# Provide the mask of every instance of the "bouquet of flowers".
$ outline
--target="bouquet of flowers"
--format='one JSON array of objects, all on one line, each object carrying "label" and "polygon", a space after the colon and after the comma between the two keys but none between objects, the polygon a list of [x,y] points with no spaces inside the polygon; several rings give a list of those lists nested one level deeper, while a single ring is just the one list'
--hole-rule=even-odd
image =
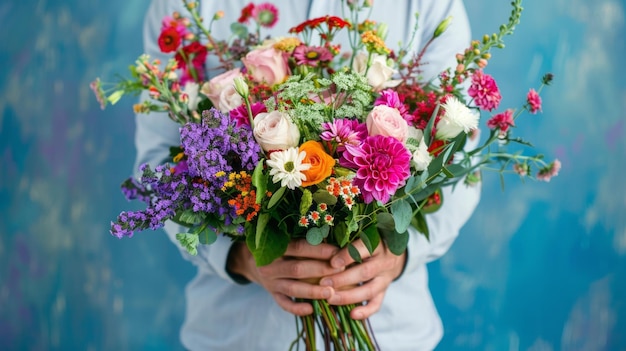
[{"label": "bouquet of flowers", "polygon": [[[457,54],[457,66],[442,72],[436,81],[421,81],[421,59],[430,42],[415,54],[404,48],[392,50],[385,43],[386,24],[358,18],[362,11],[371,6],[371,1],[345,1],[349,19],[331,16],[310,19],[292,28],[283,38],[261,38],[261,28],[274,26],[279,11],[270,3],[251,4],[243,9],[239,21],[231,26],[233,39],[223,41],[212,34],[211,24],[224,16],[220,11],[206,25],[193,1],[183,0],[188,13],[165,17],[158,43],[162,51],[174,55],[170,62],[158,62],[143,54],[131,68],[131,76],[106,89],[99,79],[91,84],[102,106],[116,103],[122,96],[147,91],[150,98],[134,106],[135,112],[166,111],[173,120],[180,123],[180,145],[172,145],[170,161],[154,168],[142,166],[143,177],[124,181],[122,188],[127,198],[143,200],[148,205],[144,211],[122,212],[111,226],[111,234],[121,238],[142,230],[159,228],[170,219],[190,229],[176,237],[191,254],[196,254],[198,245],[213,243],[220,234],[245,242],[259,265],[265,265],[282,256],[291,240],[305,238],[310,244],[330,243],[348,249],[357,263],[362,259],[352,243],[359,238],[371,253],[382,242],[395,254],[403,254],[409,240],[408,229],[411,225],[428,237],[425,216],[442,206],[441,188],[461,182],[472,183],[480,182],[479,169],[492,169],[547,181],[561,169],[558,160],[547,164],[540,155],[507,152],[506,147],[512,143],[530,145],[512,133],[516,120],[523,112],[535,113],[541,110],[540,90],[553,79],[548,73],[537,90],[531,89],[522,108],[492,115],[485,123],[491,133],[481,145],[469,151],[466,146],[467,139],[476,138],[481,114],[497,110],[502,97],[493,78],[484,72],[493,48],[503,47],[503,38],[512,33],[522,14],[521,0],[514,0],[511,16],[497,33],[472,42],[465,52]],[[312,316],[302,317],[300,328],[308,350],[315,350],[316,325],[323,334],[327,348],[372,350],[377,348],[367,322],[352,320],[348,315],[353,306],[335,306],[316,299]],[[339,31],[346,31],[352,40],[348,55],[333,40]],[[206,64],[209,54],[218,60],[220,72],[209,79]],[[450,18],[441,23],[430,40],[436,40],[448,27]],[[539,167],[535,177],[530,175],[531,167]]]}]

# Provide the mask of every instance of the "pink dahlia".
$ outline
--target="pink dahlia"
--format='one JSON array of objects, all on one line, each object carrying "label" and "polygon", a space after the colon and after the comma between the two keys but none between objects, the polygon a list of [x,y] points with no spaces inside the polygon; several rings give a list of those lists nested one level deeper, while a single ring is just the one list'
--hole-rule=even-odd
[{"label": "pink dahlia", "polygon": [[278,8],[274,5],[270,3],[263,3],[253,7],[250,14],[259,25],[267,28],[271,28],[275,25],[278,20]]},{"label": "pink dahlia", "polygon": [[479,70],[474,73],[472,77],[472,83],[467,93],[473,98],[476,105],[481,109],[490,111],[497,108],[502,98],[497,85],[495,81],[491,75],[483,73],[483,71]]},{"label": "pink dahlia", "polygon": [[357,170],[352,183],[359,188],[364,198],[364,203],[370,203],[376,200],[386,204],[399,187],[404,185],[406,180],[410,175],[410,166],[411,154],[400,141],[392,137],[379,135],[367,137],[360,146],[346,145],[346,150],[340,160],[340,165]]},{"label": "pink dahlia", "polygon": [[329,50],[325,47],[315,46],[300,45],[294,50],[293,55],[298,65],[305,65],[313,67],[317,67],[324,63],[331,61],[333,57]]},{"label": "pink dahlia", "polygon": [[322,124],[323,133],[321,133],[320,138],[325,141],[330,142],[335,146],[337,151],[341,153],[345,150],[345,145],[349,145],[358,146],[362,140],[364,140],[368,135],[367,128],[365,124],[356,120],[343,118],[334,120],[331,122],[326,122]]},{"label": "pink dahlia", "polygon": [[510,127],[514,126],[513,111],[514,110],[508,109],[506,111],[498,114],[489,119],[486,124],[490,129],[494,129],[498,128],[502,133],[506,133]]},{"label": "pink dahlia", "polygon": [[538,93],[533,89],[530,89],[530,90],[527,95],[527,101],[529,108],[530,113],[535,114],[539,111],[541,111],[542,100]]},{"label": "pink dahlia", "polygon": [[404,103],[403,98],[401,98],[397,92],[391,89],[387,89],[380,92],[380,96],[374,101],[374,106],[385,105],[397,109],[405,120],[410,121],[414,118],[408,111],[407,107]]}]

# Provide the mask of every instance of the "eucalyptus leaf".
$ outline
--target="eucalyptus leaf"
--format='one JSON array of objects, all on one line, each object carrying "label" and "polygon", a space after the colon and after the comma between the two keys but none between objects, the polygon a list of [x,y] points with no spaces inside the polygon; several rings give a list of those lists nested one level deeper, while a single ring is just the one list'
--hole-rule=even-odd
[{"label": "eucalyptus leaf", "polygon": [[313,200],[318,204],[324,203],[330,206],[334,206],[337,202],[337,198],[333,195],[328,192],[328,191],[321,189],[320,189],[313,193]]},{"label": "eucalyptus leaf", "polygon": [[393,216],[395,224],[395,230],[400,233],[405,232],[408,228],[411,222],[413,215],[413,210],[411,206],[407,201],[403,200],[398,200],[393,202],[391,206],[391,212]]},{"label": "eucalyptus leaf", "polygon": [[370,225],[364,229],[361,233],[360,237],[363,242],[371,255],[376,248],[377,248],[380,243],[380,235],[378,229],[375,225]]},{"label": "eucalyptus leaf", "polygon": [[323,242],[324,236],[321,229],[318,227],[312,227],[311,229],[310,227],[306,234],[306,239],[309,244],[314,245],[318,245]]},{"label": "eucalyptus leaf", "polygon": [[209,227],[205,227],[204,229],[198,232],[199,243],[204,244],[209,245],[213,243],[217,240],[217,234],[213,229]]},{"label": "eucalyptus leaf", "polygon": [[246,26],[242,24],[237,22],[233,22],[230,26],[231,32],[238,37],[242,39],[246,39],[248,35],[248,30]]},{"label": "eucalyptus leaf", "polygon": [[358,250],[354,245],[350,243],[348,246],[348,251],[350,255],[355,262],[360,263],[362,262],[362,259],[360,254]]}]

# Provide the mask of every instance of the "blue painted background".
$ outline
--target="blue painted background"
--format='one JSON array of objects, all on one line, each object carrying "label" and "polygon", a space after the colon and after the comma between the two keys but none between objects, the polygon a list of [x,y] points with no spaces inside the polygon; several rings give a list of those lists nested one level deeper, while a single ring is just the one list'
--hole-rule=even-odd
[{"label": "blue painted background", "polygon": [[[141,20],[149,0],[11,0],[0,3],[0,179],[0,350],[176,350],[183,309],[183,285],[194,272],[162,234],[146,232],[130,240],[118,240],[108,235],[108,222],[129,205],[118,190],[120,181],[131,173],[133,157],[131,100],[101,112],[87,86],[95,76],[110,77],[122,71],[141,53]],[[481,205],[448,255],[430,266],[432,289],[447,330],[440,350],[626,350],[626,158],[626,82],[623,78],[623,63],[626,56],[625,0],[526,0],[522,23],[503,51],[496,51],[488,69],[498,80],[504,97],[503,106],[517,106],[546,70],[555,74],[556,82],[544,92],[543,114],[526,118],[519,132],[537,142],[540,151],[563,162],[562,174],[550,183],[521,182],[514,177],[508,178],[505,192],[501,191],[495,175],[487,175]],[[510,12],[507,1],[467,0],[475,38],[494,31]]]}]

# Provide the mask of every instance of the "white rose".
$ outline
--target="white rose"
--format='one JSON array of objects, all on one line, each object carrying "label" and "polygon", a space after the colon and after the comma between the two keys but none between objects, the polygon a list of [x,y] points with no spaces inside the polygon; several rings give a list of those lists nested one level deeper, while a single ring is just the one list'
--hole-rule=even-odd
[{"label": "white rose", "polygon": [[297,127],[292,121],[290,117],[287,113],[277,111],[273,111],[268,113],[259,113],[254,119],[254,126],[253,133],[256,140],[264,151],[279,150],[284,150],[291,147],[295,147],[299,145],[300,133]]},{"label": "white rose", "polygon": [[243,104],[243,100],[236,91],[234,87],[234,79],[242,76],[239,67],[216,76],[204,84],[201,89],[201,93],[207,96],[216,108],[223,112],[228,112],[233,109],[238,107]]},{"label": "white rose", "polygon": [[397,86],[400,82],[400,80],[392,80],[393,75],[397,73],[394,69],[387,64],[387,57],[383,55],[373,54],[371,58],[369,70],[367,64],[368,54],[364,52],[359,52],[355,57],[353,65],[353,70],[360,74],[365,74],[369,84],[372,86],[375,91],[379,91],[388,88]]},{"label": "white rose", "polygon": [[440,106],[446,111],[436,126],[436,138],[443,140],[453,139],[462,132],[468,133],[470,130],[478,128],[479,114],[469,108],[455,97],[452,96],[447,98],[446,102]]}]

